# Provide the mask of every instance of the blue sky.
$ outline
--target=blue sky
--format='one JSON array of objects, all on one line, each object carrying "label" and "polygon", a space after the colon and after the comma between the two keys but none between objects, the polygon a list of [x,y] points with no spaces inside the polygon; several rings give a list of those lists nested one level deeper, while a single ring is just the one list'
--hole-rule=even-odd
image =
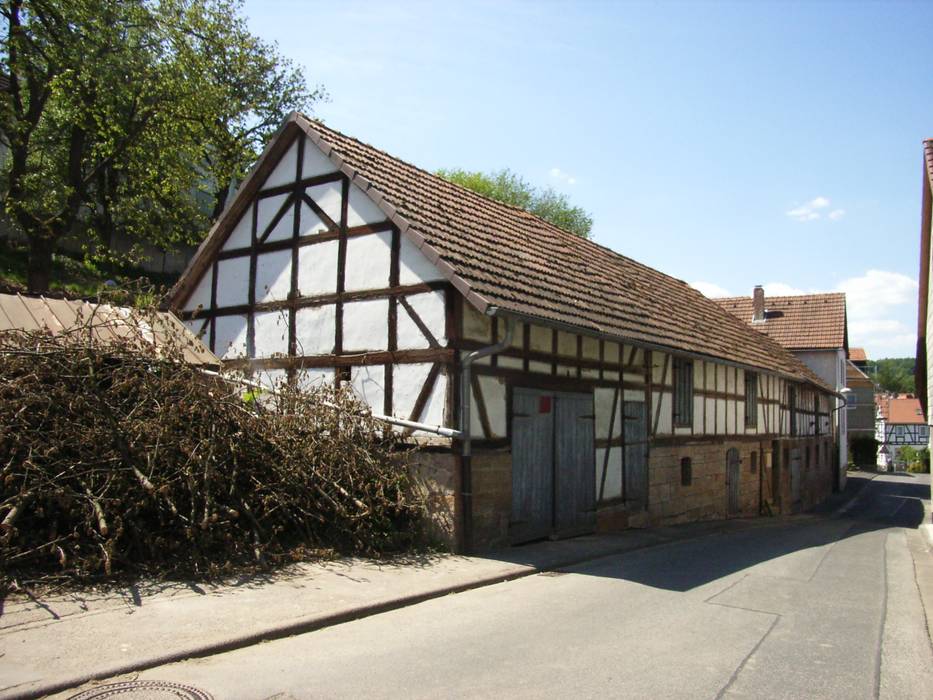
[{"label": "blue sky", "polygon": [[712,293],[749,294],[758,283],[770,294],[846,290],[851,346],[865,346],[872,358],[913,355],[915,344],[922,139],[933,135],[933,3],[874,3],[352,2],[246,1],[251,29],[305,68],[309,81],[324,85],[331,98],[314,113],[333,127],[424,168],[459,167],[484,171],[508,167],[536,185],[559,188],[593,215],[595,241]]}]

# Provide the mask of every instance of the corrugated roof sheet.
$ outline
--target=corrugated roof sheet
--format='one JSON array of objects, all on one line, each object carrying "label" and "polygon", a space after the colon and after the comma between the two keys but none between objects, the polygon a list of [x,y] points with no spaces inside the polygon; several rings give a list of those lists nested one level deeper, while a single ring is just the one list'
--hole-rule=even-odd
[{"label": "corrugated roof sheet", "polygon": [[[293,124],[310,137],[359,186],[369,194],[403,231],[477,308],[484,310],[487,306],[625,341],[648,344],[722,359],[791,376],[828,388],[818,377],[784,348],[755,332],[687,284],[555,226],[523,210],[490,200],[296,113],[284,125],[282,139]],[[214,228],[170,297],[175,304],[181,304],[236,222],[239,212],[235,204]],[[260,187],[264,171],[260,162],[237,196],[249,196]]]},{"label": "corrugated roof sheet", "polygon": [[824,293],[793,296],[774,296],[765,298],[765,321],[753,322],[753,297],[720,298],[713,300],[733,315],[791,350],[844,348],[846,341],[846,302],[844,293]]},{"label": "corrugated roof sheet", "polygon": [[45,330],[53,334],[84,332],[89,334],[93,342],[105,344],[121,339],[129,339],[143,348],[154,348],[157,352],[168,343],[170,338],[182,348],[185,360],[193,365],[220,366],[220,360],[172,314],[167,312],[142,313],[130,308],[99,304],[81,300],[70,300],[18,294],[0,294],[0,332],[18,330],[30,332]]}]

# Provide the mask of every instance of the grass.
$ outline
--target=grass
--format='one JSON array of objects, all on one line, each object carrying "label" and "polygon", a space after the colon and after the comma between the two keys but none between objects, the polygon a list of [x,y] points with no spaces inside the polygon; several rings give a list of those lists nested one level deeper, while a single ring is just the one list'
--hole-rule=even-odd
[{"label": "grass", "polygon": [[[98,296],[103,292],[111,292],[114,288],[131,290],[129,302],[144,294],[149,302],[157,294],[171,286],[177,279],[177,275],[154,273],[147,272],[137,267],[93,263],[60,251],[54,255],[50,291],[69,297],[89,298]],[[27,291],[28,252],[25,245],[7,240],[0,240],[0,287],[7,291]]]}]

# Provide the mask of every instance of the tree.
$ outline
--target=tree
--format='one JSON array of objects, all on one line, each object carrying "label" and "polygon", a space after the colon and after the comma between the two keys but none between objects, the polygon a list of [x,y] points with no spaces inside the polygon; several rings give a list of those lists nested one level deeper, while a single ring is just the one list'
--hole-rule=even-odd
[{"label": "tree", "polygon": [[492,199],[524,209],[561,228],[584,238],[589,237],[593,221],[589,214],[580,207],[571,205],[567,196],[550,188],[538,189],[508,169],[487,173],[457,169],[441,169],[436,172],[440,177]]},{"label": "tree", "polygon": [[875,361],[869,361],[865,372],[882,390],[897,393],[915,393],[914,369],[915,365],[915,358],[886,358]]},{"label": "tree", "polygon": [[230,183],[241,178],[279,122],[292,109],[307,109],[324,95],[320,89],[309,90],[302,73],[281,57],[275,47],[250,35],[237,0],[6,0],[1,10],[8,29],[0,56],[0,69],[10,78],[9,92],[0,97],[3,137],[10,152],[3,174],[4,208],[25,234],[29,245],[28,285],[31,291],[45,291],[50,283],[53,253],[63,237],[77,237],[91,250],[119,233],[166,248],[197,241],[220,212]]}]

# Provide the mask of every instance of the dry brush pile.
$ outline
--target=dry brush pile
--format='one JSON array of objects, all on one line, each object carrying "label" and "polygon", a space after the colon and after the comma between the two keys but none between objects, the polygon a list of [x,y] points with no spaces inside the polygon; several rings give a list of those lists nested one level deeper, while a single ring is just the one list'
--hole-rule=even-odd
[{"label": "dry brush pile", "polygon": [[305,394],[289,390],[258,395],[179,361],[181,349],[160,349],[159,355],[139,350],[138,343],[88,343],[86,330],[54,336],[44,333],[0,333],[0,583],[52,582],[57,579],[89,581],[125,575],[211,577],[312,557],[324,552],[375,554],[406,549],[417,543],[423,520],[423,503],[405,465],[405,453],[385,426],[372,419],[349,393],[323,387]]}]

